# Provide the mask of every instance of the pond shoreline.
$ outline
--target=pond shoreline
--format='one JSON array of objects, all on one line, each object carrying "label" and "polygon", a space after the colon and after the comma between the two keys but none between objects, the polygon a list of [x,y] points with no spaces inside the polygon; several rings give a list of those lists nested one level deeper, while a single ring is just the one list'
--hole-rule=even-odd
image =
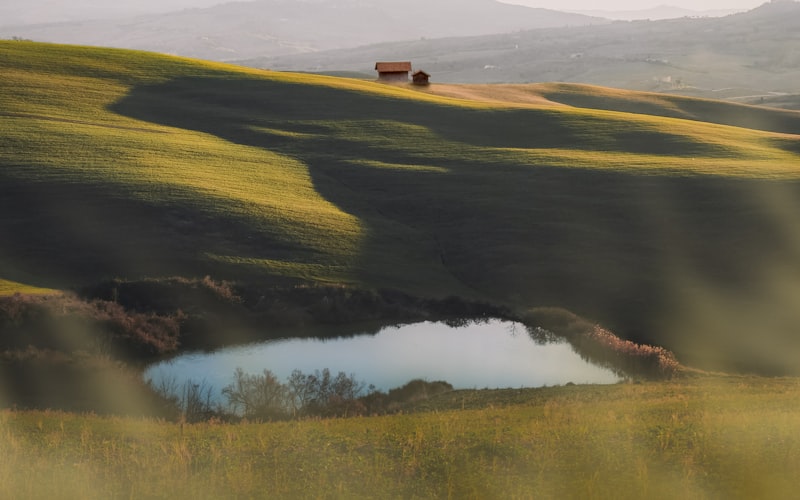
[{"label": "pond shoreline", "polygon": [[616,383],[625,377],[612,369],[598,366],[577,354],[564,338],[551,334],[547,338],[519,323],[496,319],[488,319],[455,326],[429,321],[384,327],[379,332],[342,337],[307,338],[293,337],[226,348],[209,352],[186,353],[167,361],[150,365],[144,373],[145,380],[177,380],[179,384],[189,380],[207,385],[217,392],[232,381],[234,369],[253,375],[268,369],[278,380],[287,380],[295,370],[309,373],[328,368],[333,373],[342,372],[377,390],[387,391],[415,379],[446,381],[457,389],[479,388],[537,387],[575,383]]},{"label": "pond shoreline", "polygon": [[[566,311],[552,308],[519,310],[500,305],[454,297],[436,299],[419,297],[393,290],[370,290],[341,286],[257,286],[214,281],[208,278],[191,280],[182,278],[134,281],[112,280],[60,295],[34,296],[18,295],[0,298],[0,372],[6,381],[0,388],[0,405],[28,408],[55,408],[85,411],[116,411],[96,404],[95,379],[139,379],[145,367],[190,351],[204,351],[282,337],[323,337],[321,328],[339,337],[374,332],[385,326],[438,320],[453,325],[492,318],[521,322],[534,331],[537,327],[565,338],[581,356],[633,378],[660,379],[679,375],[682,368],[667,350],[626,342],[600,327]],[[149,388],[127,383],[129,393],[147,393]],[[58,395],[45,389],[58,386]]]}]

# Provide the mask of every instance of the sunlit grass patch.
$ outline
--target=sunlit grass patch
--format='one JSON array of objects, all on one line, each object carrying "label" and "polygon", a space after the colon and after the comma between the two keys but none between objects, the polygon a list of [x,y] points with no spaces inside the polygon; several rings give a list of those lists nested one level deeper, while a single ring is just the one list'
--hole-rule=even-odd
[{"label": "sunlit grass patch", "polygon": [[549,99],[566,104],[579,107],[646,113],[650,112],[657,115],[681,117],[689,117],[664,94],[641,92],[634,92],[626,90],[583,84],[544,83],[532,85],[533,89]]},{"label": "sunlit grass patch", "polygon": [[402,171],[428,172],[433,173],[447,173],[448,169],[442,167],[412,164],[406,164],[390,163],[373,160],[354,160],[349,163],[360,166],[363,166],[380,169],[394,169]]},{"label": "sunlit grass patch", "polygon": [[351,262],[344,262],[338,267],[327,264],[308,262],[295,262],[288,260],[250,258],[238,256],[207,255],[211,261],[245,267],[259,273],[287,277],[323,284],[327,283],[346,284],[350,283],[352,279],[349,273]]},{"label": "sunlit grass patch", "polygon": [[47,288],[43,288],[7,280],[0,278],[0,296],[7,296],[16,294],[37,295],[46,295],[59,293],[59,291]]},{"label": "sunlit grass patch", "polygon": [[568,168],[593,169],[633,173],[654,176],[693,176],[700,175],[758,179],[798,179],[800,175],[796,161],[792,156],[777,153],[771,158],[757,158],[745,159],[732,157],[723,162],[718,159],[700,156],[680,158],[621,152],[583,151],[544,148],[538,149],[516,149],[508,148],[508,152],[532,165]]},{"label": "sunlit grass patch", "polygon": [[532,90],[553,101],[582,108],[618,111],[669,117],[735,126],[758,130],[798,134],[800,130],[800,113],[794,111],[764,108],[707,99],[668,94],[647,92],[636,92],[582,84],[549,83],[531,85]]},{"label": "sunlit grass patch", "polygon": [[294,139],[310,139],[319,138],[320,134],[315,134],[291,131],[277,128],[273,128],[257,126],[252,126],[248,129],[258,132],[261,132],[272,135]]}]

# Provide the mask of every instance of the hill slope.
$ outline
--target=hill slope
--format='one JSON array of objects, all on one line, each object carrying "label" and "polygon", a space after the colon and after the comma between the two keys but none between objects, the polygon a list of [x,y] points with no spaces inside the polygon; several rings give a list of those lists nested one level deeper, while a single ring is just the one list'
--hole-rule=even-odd
[{"label": "hill slope", "polygon": [[[458,100],[458,88],[433,86],[426,92],[356,80],[260,71],[134,52],[14,42],[0,43],[0,280],[47,288],[63,288],[115,277],[204,276],[262,283],[342,283],[366,287],[392,287],[423,295],[476,297],[518,306],[559,305],[602,322],[625,336],[667,346],[688,362],[798,373],[800,341],[793,328],[798,319],[800,229],[795,215],[800,204],[800,117],[793,113],[593,88],[530,87],[503,94],[464,88]],[[766,131],[724,125],[733,111],[743,116],[752,111]],[[567,94],[583,102],[585,109],[554,102]]]}]

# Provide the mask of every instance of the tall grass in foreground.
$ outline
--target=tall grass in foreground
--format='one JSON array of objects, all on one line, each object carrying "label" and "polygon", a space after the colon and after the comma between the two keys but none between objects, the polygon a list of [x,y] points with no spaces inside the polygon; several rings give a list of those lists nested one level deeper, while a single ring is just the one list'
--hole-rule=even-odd
[{"label": "tall grass in foreground", "polygon": [[544,388],[535,390],[456,391],[425,402],[430,412],[381,417],[228,425],[210,423],[191,425],[46,412],[0,412],[0,498],[249,498],[791,498],[796,492],[795,475],[800,465],[800,382],[788,379],[720,378],[680,382]]}]

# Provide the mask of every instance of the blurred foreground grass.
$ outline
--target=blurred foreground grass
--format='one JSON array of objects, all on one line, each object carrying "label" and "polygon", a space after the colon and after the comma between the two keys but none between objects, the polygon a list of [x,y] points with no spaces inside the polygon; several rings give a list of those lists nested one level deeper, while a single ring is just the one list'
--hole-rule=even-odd
[{"label": "blurred foreground grass", "polygon": [[674,382],[450,392],[428,401],[415,412],[392,416],[268,423],[182,425],[148,420],[98,417],[54,412],[0,412],[0,498],[574,498],[793,498],[796,493],[795,473],[800,469],[800,380],[747,377],[698,377]]}]

